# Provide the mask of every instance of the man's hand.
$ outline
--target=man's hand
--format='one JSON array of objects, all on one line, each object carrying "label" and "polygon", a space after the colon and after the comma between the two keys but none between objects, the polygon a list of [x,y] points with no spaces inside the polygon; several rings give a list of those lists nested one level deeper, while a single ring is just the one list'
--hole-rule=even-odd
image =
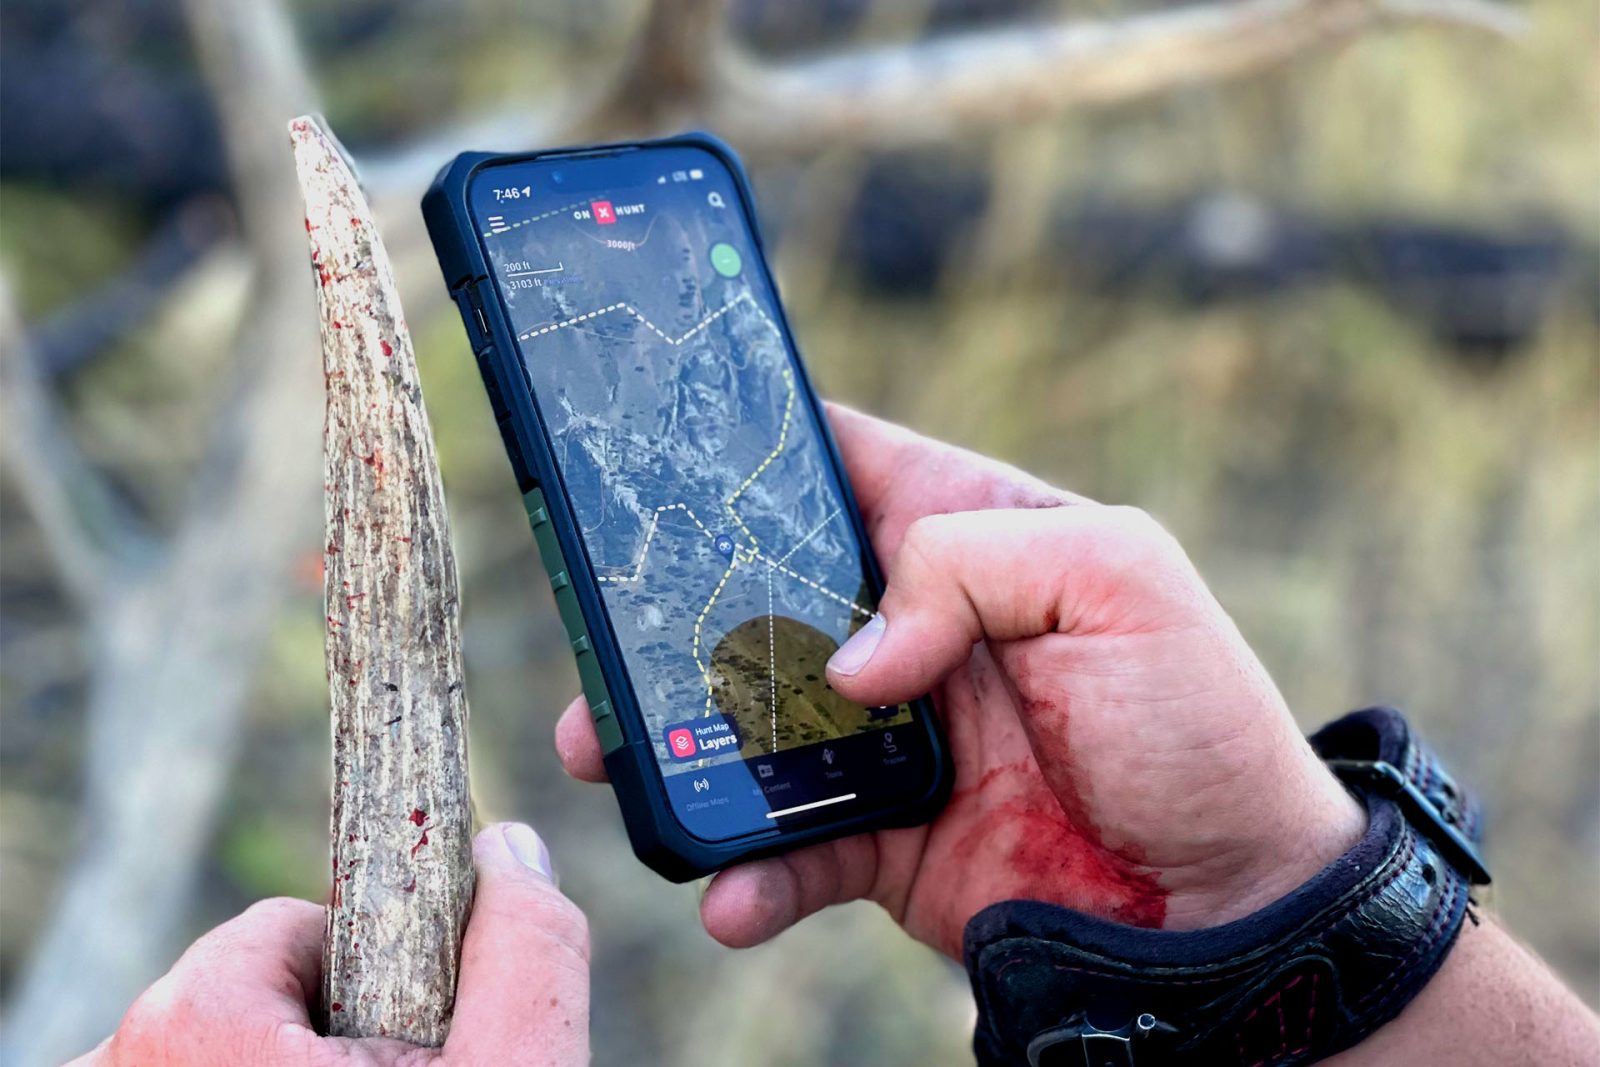
[{"label": "man's hand", "polygon": [[[1195,928],[1237,919],[1291,890],[1351,845],[1362,833],[1365,814],[1310,751],[1269,677],[1174,540],[1142,511],[1101,505],[1051,488],[1019,471],[840,407],[829,413],[863,516],[888,579],[879,615],[834,655],[828,670],[833,688],[864,705],[893,704],[931,691],[946,723],[956,765],[955,793],[931,824],[839,840],[729,869],[716,876],[702,899],[702,921],[711,935],[731,947],[758,944],[826,905],[865,897],[879,902],[914,936],[959,959],[964,925],[981,908],[1003,899],[1040,899],[1143,927]],[[557,725],[557,746],[568,772],[587,781],[605,780],[600,750],[581,697]]]},{"label": "man's hand", "polygon": [[313,1031],[307,1007],[319,990],[325,908],[306,901],[282,898],[262,902],[198,940],[168,973],[133,1004],[114,1036],[75,1063],[77,1067],[314,1067],[406,1067],[536,1063],[550,1067],[575,1067],[588,1062],[589,944],[584,914],[555,887],[548,853],[533,831],[522,824],[501,824],[482,831],[473,842],[478,884],[463,948],[452,1033],[442,1049],[422,1049],[397,1040],[325,1038]]}]

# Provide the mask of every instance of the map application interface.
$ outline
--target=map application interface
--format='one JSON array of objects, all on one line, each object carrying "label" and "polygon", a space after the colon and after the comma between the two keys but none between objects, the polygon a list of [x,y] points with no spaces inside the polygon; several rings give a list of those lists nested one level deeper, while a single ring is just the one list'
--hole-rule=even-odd
[{"label": "map application interface", "polygon": [[674,812],[690,834],[718,841],[858,812],[922,795],[936,774],[926,728],[909,705],[866,709],[833,692],[824,675],[827,658],[875,611],[875,598],[833,465],[781,327],[773,292],[734,177],[714,153],[691,147],[658,147],[607,155],[496,165],[475,174],[468,197],[562,479]]}]

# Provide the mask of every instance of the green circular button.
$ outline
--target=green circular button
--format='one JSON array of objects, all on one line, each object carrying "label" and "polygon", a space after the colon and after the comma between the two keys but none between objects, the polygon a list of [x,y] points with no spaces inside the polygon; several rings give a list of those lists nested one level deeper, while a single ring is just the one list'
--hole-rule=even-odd
[{"label": "green circular button", "polygon": [[742,268],[742,259],[738,251],[731,244],[720,242],[713,245],[710,250],[710,261],[714,269],[724,277],[732,278],[738,275]]}]

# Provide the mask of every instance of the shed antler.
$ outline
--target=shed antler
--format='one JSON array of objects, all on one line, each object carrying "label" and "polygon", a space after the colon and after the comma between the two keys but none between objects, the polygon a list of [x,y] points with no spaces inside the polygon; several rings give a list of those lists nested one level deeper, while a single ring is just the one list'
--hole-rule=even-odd
[{"label": "shed antler", "polygon": [[415,358],[389,261],[365,198],[339,144],[317,120],[303,116],[289,124],[318,290],[326,390],[324,446],[326,656],[333,725],[332,895],[324,952],[324,1006],[331,1035],[396,1037],[427,1046],[442,1045],[450,1024],[462,936],[473,890],[466,728],[456,570],[435,450],[418,380]]}]

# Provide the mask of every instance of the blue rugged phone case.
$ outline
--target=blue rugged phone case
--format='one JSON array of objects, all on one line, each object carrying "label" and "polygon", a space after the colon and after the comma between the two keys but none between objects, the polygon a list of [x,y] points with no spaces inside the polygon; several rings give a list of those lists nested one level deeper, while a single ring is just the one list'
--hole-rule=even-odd
[{"label": "blue rugged phone case", "polygon": [[[733,150],[711,134],[690,133],[655,141],[546,150],[522,154],[462,153],[441,171],[422,200],[422,211],[448,289],[462,315],[576,660],[579,676],[603,750],[605,764],[636,856],[670,881],[687,881],[743,861],[787,851],[817,842],[883,828],[920,824],[938,812],[949,797],[953,778],[951,759],[926,697],[912,703],[927,732],[936,767],[931,787],[917,800],[832,821],[819,821],[722,842],[709,842],[691,835],[672,814],[654,752],[638,710],[547,437],[524,375],[509,316],[490,275],[490,265],[468,208],[467,189],[473,174],[486,165],[625,151],[652,146],[691,146],[716,154],[736,177],[743,211],[759,250],[764,254],[747,174]],[[841,476],[847,511],[866,556],[867,577],[875,595],[882,593],[882,579],[847,479]],[[827,458],[842,475],[842,464],[830,429],[804,369],[796,359],[799,394],[810,404],[822,429]],[[782,309],[775,319],[792,351],[796,349]]]}]

